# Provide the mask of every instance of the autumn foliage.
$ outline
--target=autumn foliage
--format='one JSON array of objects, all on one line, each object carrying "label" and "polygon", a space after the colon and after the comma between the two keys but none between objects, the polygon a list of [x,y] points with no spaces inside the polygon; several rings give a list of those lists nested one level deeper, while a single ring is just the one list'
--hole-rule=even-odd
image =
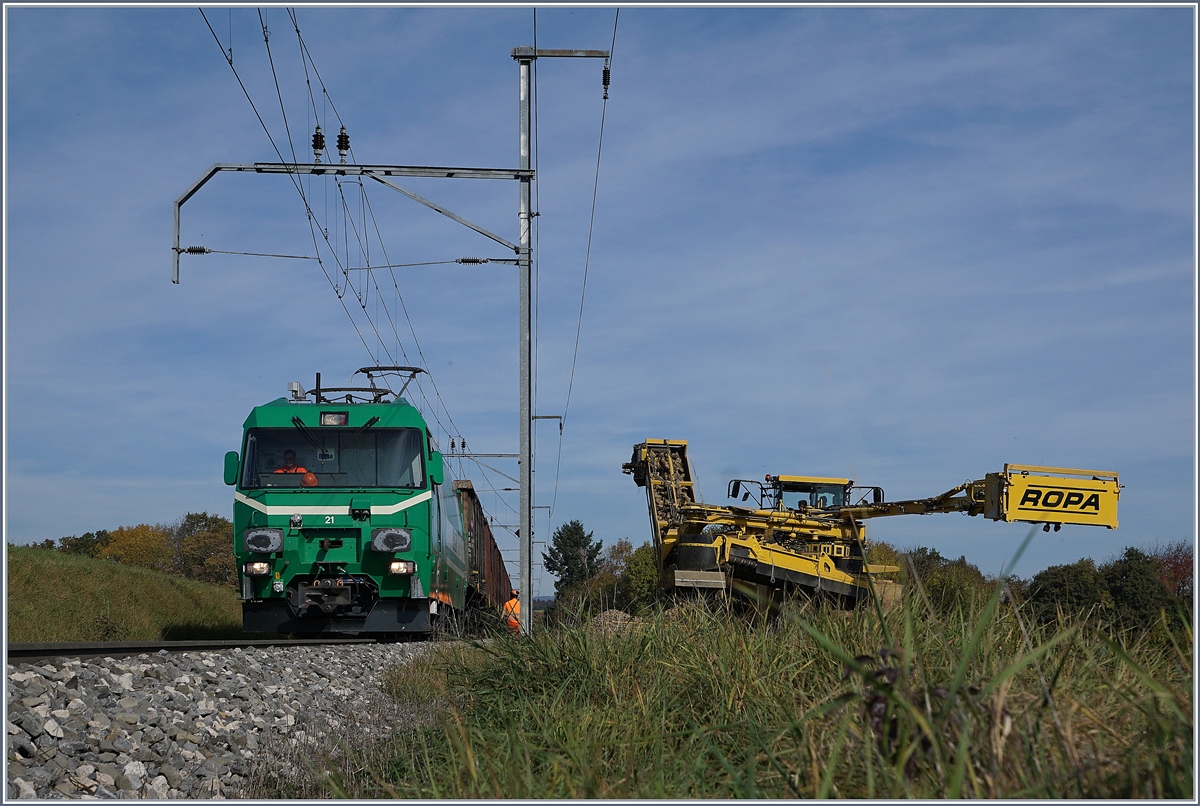
[{"label": "autumn foliage", "polygon": [[171,563],[170,539],[168,530],[160,526],[145,524],[129,527],[122,526],[110,532],[107,542],[99,549],[98,557],[167,573]]},{"label": "autumn foliage", "polygon": [[1194,567],[1194,553],[1192,543],[1183,541],[1176,541],[1155,547],[1150,553],[1159,563],[1159,578],[1168,595],[1182,599],[1191,600],[1193,593]]},{"label": "autumn foliage", "polygon": [[208,583],[234,587],[236,580],[236,569],[233,551],[233,536],[232,523],[226,518],[206,513],[188,513],[173,529],[175,573],[180,576]]},{"label": "autumn foliage", "polygon": [[[66,553],[85,555],[150,569],[176,576],[230,588],[236,586],[236,568],[233,553],[233,526],[226,517],[204,513],[189,513],[173,524],[122,526],[110,531],[101,530],[78,536],[62,537],[56,548]],[[54,548],[53,541],[46,541],[44,547]]]}]

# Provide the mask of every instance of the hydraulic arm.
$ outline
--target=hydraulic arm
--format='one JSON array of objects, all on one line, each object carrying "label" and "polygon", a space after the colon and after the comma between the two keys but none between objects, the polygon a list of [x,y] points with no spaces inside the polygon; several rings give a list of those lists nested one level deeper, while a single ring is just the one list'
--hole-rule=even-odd
[{"label": "hydraulic arm", "polygon": [[937,512],[960,512],[1008,522],[1043,523],[1048,531],[1052,525],[1056,532],[1063,523],[1104,526],[1111,529],[1117,528],[1117,506],[1120,486],[1117,472],[1006,464],[1003,472],[987,474],[985,479],[964,483],[936,497],[842,507],[837,513],[845,519],[860,519],[910,514],[927,514]]}]

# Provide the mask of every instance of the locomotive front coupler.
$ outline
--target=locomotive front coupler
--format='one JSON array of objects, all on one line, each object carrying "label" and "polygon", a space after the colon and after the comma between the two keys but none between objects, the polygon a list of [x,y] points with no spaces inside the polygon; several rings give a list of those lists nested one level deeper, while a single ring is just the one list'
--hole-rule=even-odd
[{"label": "locomotive front coupler", "polygon": [[332,576],[296,577],[289,589],[288,603],[295,613],[302,616],[316,614],[331,615],[335,613],[353,617],[358,616],[365,617],[378,597],[378,592],[369,577],[347,574],[342,569],[328,569]]}]

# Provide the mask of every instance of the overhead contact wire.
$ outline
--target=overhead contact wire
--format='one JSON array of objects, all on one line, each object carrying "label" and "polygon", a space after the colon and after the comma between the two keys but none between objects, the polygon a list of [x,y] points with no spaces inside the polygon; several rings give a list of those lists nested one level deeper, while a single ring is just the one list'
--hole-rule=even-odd
[{"label": "overhead contact wire", "polygon": [[[317,252],[316,260],[335,294],[365,350],[371,355],[372,351],[346,303],[342,292],[334,281],[320,255],[320,242],[323,241],[329,250],[334,261],[345,277],[347,286],[353,292],[363,308],[365,316],[390,361],[395,360],[370,316],[362,305],[360,292],[351,282],[334,245],[330,240],[327,229],[322,226],[320,238],[318,238],[315,214],[308,202],[303,187],[294,174],[288,174],[304,205],[312,239]],[[227,55],[225,50],[201,7],[200,13],[235,77],[242,91],[268,139],[280,162],[286,162],[277,143],[276,143],[232,61],[232,54]],[[340,125],[344,124],[331,97],[299,29],[298,23],[294,10],[288,9],[289,16],[293,23],[306,65],[305,70],[307,78],[307,65],[311,64],[322,90],[323,100],[328,103]],[[447,435],[460,433],[432,375],[428,376],[437,401],[452,426],[448,429],[439,416],[436,405],[426,397],[421,382],[417,379],[417,386],[436,422]],[[398,284],[391,266],[389,266],[394,289],[414,340],[421,363],[428,372],[428,363],[424,356],[410,315],[399,291]],[[286,114],[272,58],[271,65],[283,116],[289,139],[289,147],[293,155],[293,163],[297,162],[295,157],[294,146],[286,120]],[[374,212],[363,188],[364,202],[372,220],[381,247],[384,251],[385,262],[390,264]],[[407,362],[409,360],[404,350],[403,345],[385,302],[383,306],[397,341],[397,345]],[[497,495],[497,500],[516,514],[516,509]],[[310,100],[316,112],[315,99],[312,94],[310,81],[308,85]],[[495,486],[481,466],[480,471],[490,486]],[[344,210],[346,206],[344,195],[340,190],[339,182],[339,192]],[[269,39],[265,35],[264,39],[270,59]],[[361,247],[362,243],[356,227],[356,239]],[[378,292],[378,283],[371,276]],[[476,464],[480,463],[470,457],[466,457]],[[353,160],[353,150],[351,146],[350,154]],[[265,22],[263,27],[266,32]]]},{"label": "overhead contact wire", "polygon": [[[313,71],[317,78],[322,91],[323,99],[328,103],[340,125],[344,125],[336,106],[325,85],[315,62],[299,28],[297,15],[294,9],[289,9],[288,14],[293,24],[306,66],[305,70],[307,78],[307,65],[311,64]],[[397,293],[397,297],[407,321],[424,368],[428,371],[428,364],[423,355],[415,329],[405,306],[393,273],[393,285]],[[451,423],[454,433],[458,433],[458,427],[454,422],[452,416],[441,395],[436,383],[430,374],[429,379],[434,391],[437,401]],[[436,406],[425,397],[422,383],[418,379],[417,386],[435,419],[444,432],[449,436],[451,432],[441,420],[436,411]],[[364,199],[376,229],[376,236],[385,254],[385,262],[391,264],[390,258],[386,254],[386,247],[384,243],[368,197],[364,191]],[[397,345],[408,360],[400,338],[385,304],[384,308],[397,340]],[[310,102],[313,104],[315,113],[315,100],[312,96],[311,89],[311,83],[309,83]],[[349,151],[351,158],[355,159],[352,145]],[[349,284],[349,277],[345,276],[348,284]],[[342,274],[347,275],[344,269]],[[376,285],[378,291],[377,280]]]},{"label": "overhead contact wire", "polygon": [[[286,161],[251,97],[232,61],[232,56],[226,56],[225,51],[202,8],[199,8],[200,13],[235,77],[237,81],[278,158],[281,163]],[[319,255],[319,245],[317,241],[315,232],[312,232],[314,246],[318,253],[317,261],[340,302],[342,297]],[[312,230],[312,212],[305,198],[302,187],[295,176],[289,173],[290,178],[304,202]],[[343,302],[343,308],[347,314],[356,332],[366,348],[366,343],[361,334],[348,309]]]},{"label": "overhead contact wire", "polygon": [[[576,336],[568,388],[561,424],[565,428],[571,397],[580,341],[582,320],[586,295],[586,291],[598,191],[598,184],[601,161],[607,102],[607,87],[603,101],[592,199],[588,234]],[[608,65],[611,69],[619,19],[619,7],[614,18],[614,28],[610,47]],[[556,467],[555,488],[550,511],[553,515],[558,487],[562,442],[560,437],[558,462]]]},{"label": "overhead contact wire", "polygon": [[[340,125],[344,126],[344,122],[341,118],[336,106],[325,85],[315,62],[300,31],[298,24],[298,19],[294,9],[289,9],[288,13],[296,33],[299,45],[302,51],[302,55],[306,64],[305,70],[307,75],[307,64],[311,64],[313,71],[317,78],[323,94],[323,99],[328,103]],[[425,360],[410,317],[403,303],[403,299],[400,293],[393,272],[393,284],[407,321],[423,365],[428,372],[428,364]],[[375,218],[373,210],[370,206],[370,202],[364,188],[363,190],[365,203],[369,211],[376,230],[376,235],[382,249],[384,249],[385,257],[385,262],[392,263],[386,254],[386,247],[384,243]],[[450,421],[455,433],[459,432],[455,424],[447,406],[442,398],[435,382],[430,374],[429,379],[434,389],[435,395],[447,417]],[[421,383],[419,379],[417,382],[418,389],[422,392],[422,398],[430,405],[430,409],[439,425],[449,436],[450,432],[441,421],[436,412],[435,406],[425,397]],[[406,353],[403,349],[402,342],[395,328],[394,322],[391,322],[390,312],[387,312],[386,304],[384,304],[385,313],[388,313],[388,317],[397,340],[397,344],[402,353]],[[309,83],[310,101],[314,107],[315,113],[315,99],[312,98],[311,87]],[[349,152],[352,159],[355,159],[352,145]],[[346,281],[349,282],[348,276]],[[377,281],[376,286],[378,291]]]},{"label": "overhead contact wire", "polygon": [[263,33],[264,43],[281,110],[281,115],[287,136],[293,164],[298,163],[292,139],[276,71],[273,61],[273,57],[269,45],[269,30],[263,18],[261,9],[259,9],[258,14]]},{"label": "overhead contact wire", "polygon": [[[343,212],[343,237],[346,253],[346,264],[342,264],[341,261],[337,261],[344,277],[348,288],[352,290],[356,299],[364,313],[365,318],[375,334],[377,339],[390,361],[395,361],[383,340],[382,336],[373,322],[367,309],[363,297],[363,293],[356,288],[350,280],[347,271],[347,266],[349,262],[349,234],[350,227],[346,227],[346,222],[351,222],[352,227],[352,219],[348,214],[348,206],[340,180],[337,180],[337,186]],[[290,133],[290,128],[287,122],[286,111],[281,92],[275,67],[273,61],[273,57],[269,45],[269,30],[263,18],[261,10],[258,13],[263,32],[264,43],[270,65],[278,99],[280,104],[282,117],[288,137],[289,147],[291,151],[294,163],[298,162],[295,154],[294,143]],[[364,252],[362,240],[357,231],[357,227],[353,227],[359,247],[360,253]],[[297,187],[307,211],[311,211],[301,187]],[[298,24],[293,13],[289,10],[289,16],[292,20],[295,27],[299,38]],[[372,352],[366,343],[360,331],[359,333],[360,341],[363,341],[364,346],[367,350],[369,355],[373,358]],[[336,261],[337,255],[336,250],[331,250]],[[353,316],[351,321],[358,333],[357,324],[353,323]],[[342,302],[344,310],[346,307],[343,298]],[[339,295],[340,299],[345,295]],[[333,106],[332,101],[330,101],[331,107]],[[315,64],[314,65],[314,71],[316,71]]]}]

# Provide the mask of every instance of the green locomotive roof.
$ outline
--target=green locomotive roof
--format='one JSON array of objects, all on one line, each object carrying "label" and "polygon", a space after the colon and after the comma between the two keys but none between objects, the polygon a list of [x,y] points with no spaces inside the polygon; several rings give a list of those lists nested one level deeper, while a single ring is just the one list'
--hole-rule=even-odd
[{"label": "green locomotive roof", "polygon": [[426,429],[427,425],[420,412],[403,398],[387,403],[294,403],[283,396],[253,409],[243,424],[244,429],[256,428],[293,427],[293,417],[298,417],[304,425],[318,431],[329,426],[320,426],[319,421],[321,412],[345,412],[349,416],[345,427],[361,427],[374,417],[380,418],[373,427],[384,428],[397,428],[408,427]]}]

